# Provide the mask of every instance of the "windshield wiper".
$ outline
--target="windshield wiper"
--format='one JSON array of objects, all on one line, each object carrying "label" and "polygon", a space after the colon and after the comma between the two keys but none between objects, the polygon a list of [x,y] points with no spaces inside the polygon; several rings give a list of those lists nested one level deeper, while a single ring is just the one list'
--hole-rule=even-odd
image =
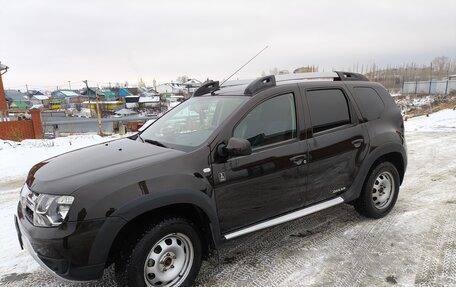
[{"label": "windshield wiper", "polygon": [[149,139],[144,139],[144,142],[152,144],[158,146],[166,148],[168,148],[167,146],[162,143],[161,142]]}]

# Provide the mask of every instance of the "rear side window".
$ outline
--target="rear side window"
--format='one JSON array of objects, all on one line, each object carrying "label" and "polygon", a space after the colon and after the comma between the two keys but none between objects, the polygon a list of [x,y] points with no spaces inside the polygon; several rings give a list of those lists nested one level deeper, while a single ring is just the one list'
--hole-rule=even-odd
[{"label": "rear side window", "polygon": [[374,120],[379,118],[384,109],[384,104],[379,95],[374,89],[367,87],[354,87],[354,97],[359,106],[360,106],[363,117],[369,121]]},{"label": "rear side window", "polygon": [[348,103],[344,94],[340,89],[329,89],[325,90],[318,90],[308,91],[306,94],[309,107],[313,132],[315,133],[340,126],[350,123],[350,115],[348,105]]}]

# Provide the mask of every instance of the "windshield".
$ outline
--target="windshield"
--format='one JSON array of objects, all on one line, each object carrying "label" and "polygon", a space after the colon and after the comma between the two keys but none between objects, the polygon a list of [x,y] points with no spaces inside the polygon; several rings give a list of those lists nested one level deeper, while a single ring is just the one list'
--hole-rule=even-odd
[{"label": "windshield", "polygon": [[247,97],[241,96],[217,96],[215,97],[201,97],[191,98],[176,107],[157,120],[140,135],[143,140],[150,143],[158,143],[161,145],[186,151],[192,150],[207,141],[212,132],[220,126],[226,118],[236,110],[241,104],[247,100]]}]

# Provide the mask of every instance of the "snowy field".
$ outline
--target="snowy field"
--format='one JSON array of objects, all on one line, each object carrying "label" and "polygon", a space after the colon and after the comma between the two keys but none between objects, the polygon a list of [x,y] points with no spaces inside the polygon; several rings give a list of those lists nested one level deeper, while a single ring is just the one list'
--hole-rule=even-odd
[{"label": "snowy field", "polygon": [[[412,118],[405,123],[409,157],[409,165],[396,207],[385,219],[373,220],[360,217],[350,205],[340,205],[298,220],[262,231],[231,241],[207,262],[204,262],[196,284],[202,286],[426,286],[456,286],[456,111],[444,110],[425,117]],[[42,270],[25,251],[20,250],[13,222],[13,217],[21,186],[29,169],[37,162],[70,150],[112,139],[90,135],[60,138],[53,140],[27,140],[20,143],[0,141],[0,226],[2,231],[0,239],[0,286],[65,286]],[[101,281],[76,285],[78,286],[114,286],[110,269]]]}]

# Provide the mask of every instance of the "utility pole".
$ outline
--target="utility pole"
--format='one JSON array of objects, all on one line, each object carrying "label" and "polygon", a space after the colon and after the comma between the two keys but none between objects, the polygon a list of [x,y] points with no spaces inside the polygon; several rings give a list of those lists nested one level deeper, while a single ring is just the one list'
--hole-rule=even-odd
[{"label": "utility pole", "polygon": [[7,103],[3,85],[2,75],[3,75],[7,72],[9,67],[4,65],[0,63],[0,122],[1,122],[7,119],[9,114],[8,109],[8,105]]},{"label": "utility pole", "polygon": [[69,89],[71,90],[71,81],[68,81],[69,85]]},{"label": "utility pole", "polygon": [[83,81],[86,85],[86,91],[88,99],[89,104],[88,105],[90,113],[90,117],[92,118],[93,114],[92,115],[91,102],[89,93],[89,89],[88,84],[86,79],[85,81]]},{"label": "utility pole", "polygon": [[[97,117],[99,129],[99,134],[100,136],[104,136],[103,129],[102,130],[101,116],[99,106],[98,94],[97,94],[95,90],[96,105]],[[89,109],[90,107],[90,100],[89,89],[87,80],[84,80],[86,81],[82,81],[86,84],[87,92],[87,94],[89,98]]]},{"label": "utility pole", "polygon": [[447,78],[445,91],[445,95],[448,95],[448,89],[450,78],[451,61],[451,58],[448,65],[448,67]]},{"label": "utility pole", "polygon": [[429,83],[430,81],[429,90],[429,96],[431,93],[432,79],[432,74],[433,70],[432,63],[431,61],[430,68],[430,79]]},{"label": "utility pole", "polygon": [[432,68],[432,63],[431,61],[430,68],[430,76],[429,91],[429,101],[430,113],[432,113],[432,107],[431,96],[430,98],[431,94],[432,78],[433,66]]}]

